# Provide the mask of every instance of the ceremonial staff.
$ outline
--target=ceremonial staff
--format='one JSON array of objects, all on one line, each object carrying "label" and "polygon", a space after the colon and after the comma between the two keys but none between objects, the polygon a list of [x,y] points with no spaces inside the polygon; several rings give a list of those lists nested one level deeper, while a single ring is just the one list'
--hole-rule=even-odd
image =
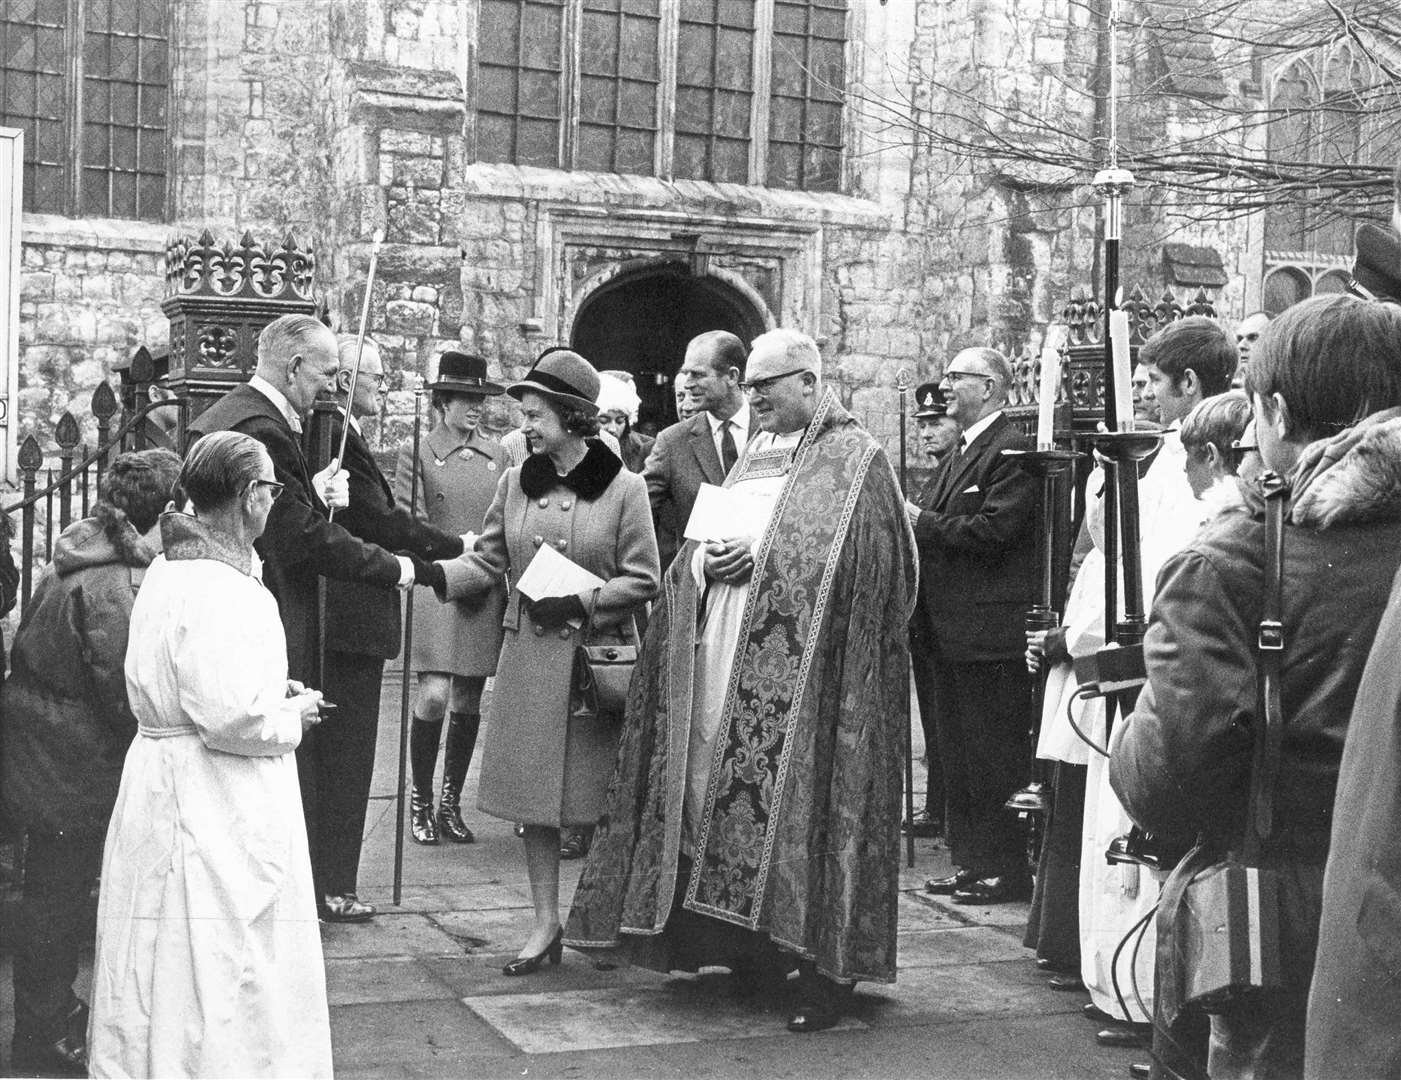
[{"label": "ceremonial staff", "polygon": [[[410,694],[414,599],[414,589],[410,587],[405,602],[400,728],[396,794],[396,821],[393,881],[393,903],[397,907],[401,901],[405,822],[405,795],[409,728],[410,724]],[[418,490],[421,434],[421,399],[423,392],[421,380],[415,375],[413,424],[409,513],[411,517],[415,515]]]},{"label": "ceremonial staff", "polygon": [[[356,347],[351,380],[347,391],[346,421],[342,426],[342,433],[336,455],[333,460],[339,469],[343,461],[350,428],[349,420],[362,360],[373,286],[376,273],[379,250],[384,238],[384,233],[382,229],[373,234],[356,343]],[[333,521],[336,507],[330,507],[328,517]]]},{"label": "ceremonial staff", "polygon": [[[906,845],[907,867],[915,866],[914,830],[913,759],[912,724],[907,723],[905,731],[905,778],[904,789],[905,797]],[[900,396],[899,415],[899,476],[902,493],[908,500],[907,469],[907,395],[912,385],[910,373],[902,368],[896,375],[896,388]]]}]

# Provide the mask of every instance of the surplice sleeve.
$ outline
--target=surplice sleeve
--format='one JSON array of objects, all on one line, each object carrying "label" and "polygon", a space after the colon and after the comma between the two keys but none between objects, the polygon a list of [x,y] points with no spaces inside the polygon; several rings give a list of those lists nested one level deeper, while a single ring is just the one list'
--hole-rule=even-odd
[{"label": "surplice sleeve", "polygon": [[210,749],[243,756],[279,756],[295,750],[302,738],[300,711],[288,702],[284,634],[270,595],[251,579],[212,583],[209,591],[218,593],[218,602],[186,606],[181,625],[173,629],[173,662],[181,710]]}]

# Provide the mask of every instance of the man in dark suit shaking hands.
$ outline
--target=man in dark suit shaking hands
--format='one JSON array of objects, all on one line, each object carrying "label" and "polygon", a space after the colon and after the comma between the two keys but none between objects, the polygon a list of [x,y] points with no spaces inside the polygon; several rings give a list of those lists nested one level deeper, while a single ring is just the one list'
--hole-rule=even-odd
[{"label": "man in dark suit shaking hands", "polygon": [[[326,592],[323,693],[340,708],[333,722],[321,726],[297,751],[314,880],[325,920],[347,922],[365,921],[376,911],[357,896],[358,865],[375,754],[384,661],[398,655],[401,645],[401,612],[396,589],[360,581],[328,580]],[[418,520],[395,505],[392,492],[364,437],[359,420],[378,415],[385,391],[385,377],[378,345],[366,339],[353,397],[350,388],[357,348],[355,335],[343,335],[338,339],[339,365],[333,389],[342,409],[332,424],[332,446],[340,445],[343,423],[350,423],[342,465],[348,474],[349,505],[337,514],[336,523],[364,542],[429,561],[458,557],[464,550],[464,538]]]},{"label": "man in dark suit shaking hands", "polygon": [[727,331],[709,331],[689,341],[681,371],[686,390],[697,410],[695,415],[663,430],[657,437],[642,471],[649,491],[662,566],[665,570],[681,545],[683,533],[702,482],[721,485],[753,433],[748,403],[741,387],[748,353],[740,339]]},{"label": "man in dark suit shaking hands", "polygon": [[928,882],[927,889],[965,904],[998,903],[1030,896],[1023,832],[1004,802],[1026,779],[1029,678],[1023,663],[1025,611],[1035,594],[1034,524],[1035,482],[1001,451],[1024,448],[1026,441],[1003,413],[1013,373],[1006,359],[993,349],[975,348],[959,352],[947,366],[940,384],[946,396],[948,414],[963,428],[958,447],[944,458],[920,507],[907,503],[919,550],[922,601],[933,633],[929,659],[938,705],[937,736],[945,774],[947,806],[946,833],[956,874]]}]

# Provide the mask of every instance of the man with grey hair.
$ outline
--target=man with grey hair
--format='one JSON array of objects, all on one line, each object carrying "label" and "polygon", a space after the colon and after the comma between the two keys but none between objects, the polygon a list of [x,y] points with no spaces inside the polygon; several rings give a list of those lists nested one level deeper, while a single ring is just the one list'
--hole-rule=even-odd
[{"label": "man with grey hair", "polygon": [[744,384],[754,421],[760,429],[729,473],[719,513],[693,523],[668,573],[636,669],[608,806],[575,897],[565,941],[579,947],[623,947],[637,963],[663,970],[727,965],[746,989],[775,988],[797,966],[799,1005],[787,1024],[794,1033],[822,1030],[837,1022],[856,980],[894,981],[900,813],[899,759],[909,716],[907,624],[915,596],[914,548],[895,476],[880,444],[822,386],[820,353],[811,338],[792,330],[774,330],[754,340]]},{"label": "man with grey hair", "polygon": [[189,424],[189,441],[216,430],[236,430],[254,437],[268,449],[281,490],[273,504],[264,533],[254,546],[263,561],[264,582],[277,600],[287,639],[289,677],[300,682],[321,682],[317,577],[406,589],[415,580],[412,560],[362,541],[328,517],[328,508],[348,505],[348,476],[336,461],[313,477],[300,445],[302,422],[319,393],[330,389],[339,367],[338,343],[330,329],[309,315],[286,315],[268,324],[259,335],[257,369],[248,382],[235,387]]},{"label": "man with grey hair", "polygon": [[1003,450],[1024,448],[1026,441],[1003,413],[1013,375],[1008,360],[994,349],[973,348],[961,351],[946,365],[940,385],[946,396],[947,412],[962,428],[958,451],[945,457],[924,495],[922,506],[906,504],[919,548],[921,595],[932,632],[929,663],[939,709],[935,724],[946,784],[946,835],[956,873],[927,882],[926,889],[964,904],[998,903],[1026,897],[1031,892],[1023,837],[1015,816],[1003,806],[1007,798],[1027,781],[1029,680],[1024,664],[1024,614],[1035,596],[1034,522],[1035,484]]}]

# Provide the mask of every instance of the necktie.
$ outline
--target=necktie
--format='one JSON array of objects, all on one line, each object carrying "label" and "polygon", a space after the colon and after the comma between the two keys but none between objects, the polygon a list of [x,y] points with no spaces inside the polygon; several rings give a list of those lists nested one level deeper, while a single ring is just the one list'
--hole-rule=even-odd
[{"label": "necktie", "polygon": [[732,421],[726,420],[720,425],[721,433],[721,454],[722,468],[727,475],[735,465],[738,455],[732,429]]}]

